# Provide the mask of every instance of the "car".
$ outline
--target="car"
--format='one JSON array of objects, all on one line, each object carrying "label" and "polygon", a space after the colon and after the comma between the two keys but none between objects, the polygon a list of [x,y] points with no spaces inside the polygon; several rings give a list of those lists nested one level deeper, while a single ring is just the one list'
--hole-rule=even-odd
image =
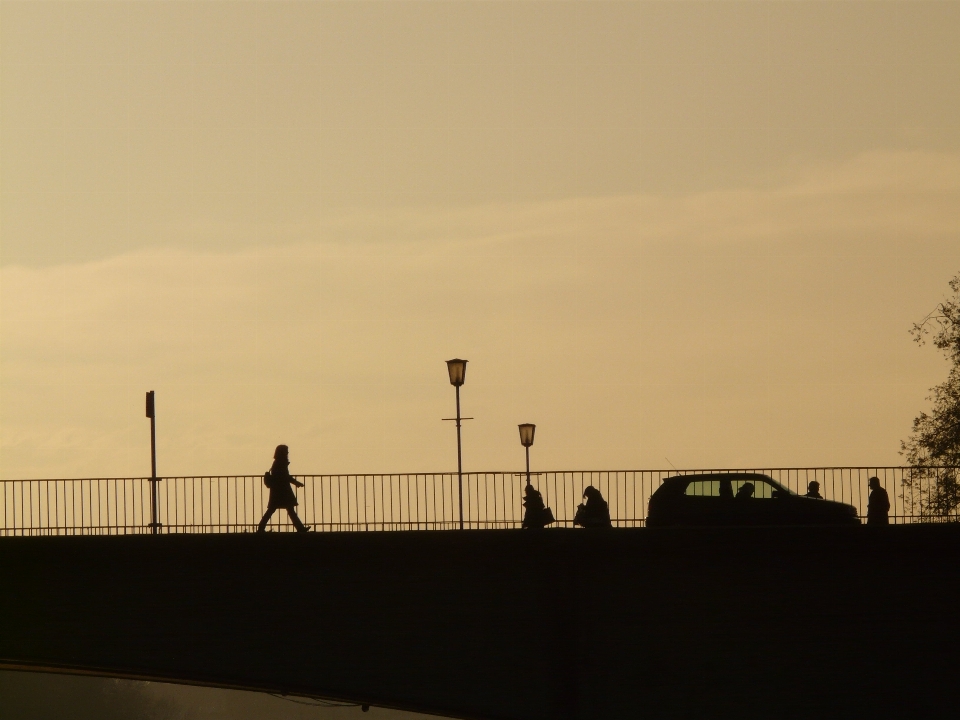
[{"label": "car", "polygon": [[856,507],[848,504],[798,495],[766,475],[757,473],[707,473],[667,477],[649,499],[646,527],[693,526],[778,525],[860,525]]}]

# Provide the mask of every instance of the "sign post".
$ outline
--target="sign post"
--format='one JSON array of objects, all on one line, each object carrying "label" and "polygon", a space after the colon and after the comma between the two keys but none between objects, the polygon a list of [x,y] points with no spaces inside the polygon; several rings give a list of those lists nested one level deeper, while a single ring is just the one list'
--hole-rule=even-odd
[{"label": "sign post", "polygon": [[151,448],[151,470],[150,487],[151,509],[151,521],[149,525],[152,534],[158,534],[160,527],[158,520],[158,500],[156,450],[155,415],[155,392],[151,390],[146,393],[146,415],[150,420]]}]

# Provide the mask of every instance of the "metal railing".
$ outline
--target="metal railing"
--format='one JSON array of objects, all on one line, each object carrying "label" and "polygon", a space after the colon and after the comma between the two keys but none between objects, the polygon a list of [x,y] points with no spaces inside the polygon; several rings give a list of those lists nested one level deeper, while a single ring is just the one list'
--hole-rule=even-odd
[{"label": "metal railing", "polygon": [[[459,526],[457,473],[419,473],[411,474],[297,475],[305,487],[297,489],[299,517],[316,531],[429,530],[453,529]],[[142,534],[151,532],[150,478],[6,480],[0,483],[0,535]],[[162,533],[222,533],[254,531],[266,508],[269,494],[260,475],[167,477],[158,481],[158,515]],[[921,499],[938,481],[938,470],[897,467],[837,467],[829,468],[758,468],[737,472],[762,472],[802,495],[810,481],[819,481],[823,498],[853,504],[862,516],[866,513],[869,477],[877,476],[891,497],[890,523],[907,523],[933,519],[921,512]],[[636,470],[632,471],[554,471],[535,474],[534,483],[557,519],[554,527],[570,527],[585,486],[597,486],[608,503],[615,527],[638,527],[644,524],[648,500],[664,478],[679,474],[699,474],[718,470]],[[519,528],[522,520],[523,472],[464,473],[464,527],[471,529]],[[285,532],[294,529],[284,511],[275,512],[268,529]]]}]

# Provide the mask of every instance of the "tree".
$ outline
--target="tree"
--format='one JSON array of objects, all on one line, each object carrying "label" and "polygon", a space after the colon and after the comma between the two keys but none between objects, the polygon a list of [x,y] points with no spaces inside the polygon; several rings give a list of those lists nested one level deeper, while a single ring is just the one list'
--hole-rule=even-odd
[{"label": "tree", "polygon": [[941,350],[951,363],[947,380],[933,388],[928,398],[933,404],[929,414],[923,412],[914,419],[912,432],[906,441],[901,442],[901,453],[914,468],[903,481],[915,491],[922,517],[945,520],[960,507],[960,272],[948,283],[954,295],[940,304],[924,319],[912,327],[911,334],[918,345],[925,345],[929,338],[935,347]]}]

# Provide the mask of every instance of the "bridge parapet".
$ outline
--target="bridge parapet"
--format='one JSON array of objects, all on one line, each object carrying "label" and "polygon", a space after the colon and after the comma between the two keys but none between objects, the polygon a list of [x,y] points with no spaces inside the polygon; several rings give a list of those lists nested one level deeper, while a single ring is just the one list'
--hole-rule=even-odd
[{"label": "bridge parapet", "polygon": [[[926,491],[936,483],[938,468],[882,467],[824,467],[816,468],[776,468],[671,470],[553,471],[537,473],[534,481],[557,520],[555,527],[570,527],[585,486],[596,486],[608,502],[615,527],[643,527],[648,501],[663,479],[672,475],[714,472],[762,472],[801,495],[811,480],[819,481],[824,498],[852,504],[865,514],[869,477],[878,476],[891,497],[890,521],[899,524],[926,520],[919,504]],[[297,475],[305,486],[297,491],[299,517],[316,531],[450,530],[459,527],[457,473],[407,473],[393,474]],[[151,532],[150,477],[16,480],[0,481],[0,536],[141,534]],[[158,519],[163,533],[238,533],[255,531],[270,496],[261,475],[164,477],[158,483]],[[505,529],[521,527],[524,474],[507,472],[464,473],[464,527],[470,529]],[[286,533],[295,529],[283,512],[274,514],[269,529]]]}]

